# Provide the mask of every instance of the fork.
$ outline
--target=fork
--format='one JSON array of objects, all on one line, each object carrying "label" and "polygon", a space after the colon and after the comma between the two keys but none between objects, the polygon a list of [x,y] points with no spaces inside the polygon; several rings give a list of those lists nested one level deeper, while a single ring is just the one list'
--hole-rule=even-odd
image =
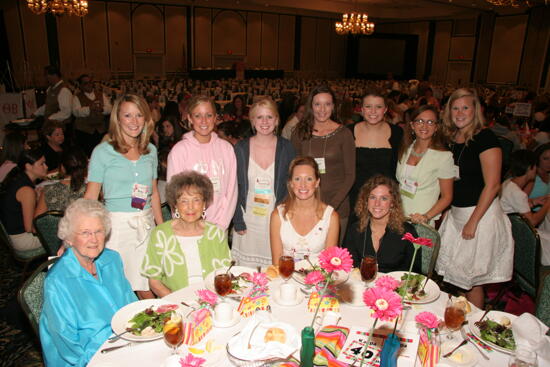
[{"label": "fork", "polygon": [[490,359],[480,348],[475,342],[470,339],[463,328],[461,328],[461,333],[462,337],[468,340],[471,344],[475,346],[478,351],[482,356],[485,360],[490,360]]},{"label": "fork", "polygon": [[475,326],[480,327],[482,321],[489,312],[493,309],[496,304],[504,294],[507,289],[506,287],[502,287],[499,291],[499,292],[491,302],[486,306],[485,311],[479,320],[474,323]]}]

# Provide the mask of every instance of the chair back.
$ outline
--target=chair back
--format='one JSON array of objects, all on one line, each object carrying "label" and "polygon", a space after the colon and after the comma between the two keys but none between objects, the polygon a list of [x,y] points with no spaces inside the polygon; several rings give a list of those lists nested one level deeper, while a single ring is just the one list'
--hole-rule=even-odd
[{"label": "chair back", "polygon": [[25,276],[28,263],[36,259],[45,255],[46,253],[43,247],[27,250],[17,250],[14,246],[10,236],[4,226],[0,220],[0,239],[9,250],[17,261],[25,264],[22,275]]},{"label": "chair back", "polygon": [[167,202],[166,202],[161,205],[161,209],[162,215],[164,221],[167,221],[172,219],[172,215],[170,207]]},{"label": "chair back", "polygon": [[547,274],[544,278],[542,282],[542,287],[541,292],[539,296],[539,301],[537,305],[536,312],[536,316],[550,328],[550,274]]},{"label": "chair back", "polygon": [[34,219],[33,223],[40,241],[49,256],[55,256],[62,243],[61,239],[58,238],[57,234],[59,221],[63,217],[64,213],[61,211],[47,211]]},{"label": "chair back", "polygon": [[46,261],[39,266],[30,276],[25,282],[18,293],[18,301],[30,323],[36,335],[39,337],[39,327],[38,327],[44,299],[44,282],[47,272],[48,267],[59,259],[57,257]]},{"label": "chair back", "polygon": [[429,238],[433,242],[433,247],[421,246],[421,267],[423,275],[431,276],[436,263],[439,251],[440,245],[440,236],[437,230],[431,226],[423,223],[412,223],[419,237]]},{"label": "chair back", "polygon": [[512,232],[515,244],[514,247],[514,279],[525,292],[535,299],[536,297],[539,281],[539,277],[541,249],[540,238],[535,228],[520,214],[514,213],[508,215],[512,226]]}]

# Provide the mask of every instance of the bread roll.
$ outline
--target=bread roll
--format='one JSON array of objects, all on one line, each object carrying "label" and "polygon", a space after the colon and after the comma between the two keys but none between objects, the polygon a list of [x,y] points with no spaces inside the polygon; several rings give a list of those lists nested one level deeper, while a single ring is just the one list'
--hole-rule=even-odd
[{"label": "bread roll", "polygon": [[266,275],[272,280],[278,277],[279,275],[278,267],[277,267],[273,265],[269,265],[266,270]]},{"label": "bread roll", "polygon": [[269,329],[268,330],[264,337],[264,342],[268,342],[273,341],[279,342],[283,344],[286,342],[286,334],[284,330],[280,328],[274,327]]}]

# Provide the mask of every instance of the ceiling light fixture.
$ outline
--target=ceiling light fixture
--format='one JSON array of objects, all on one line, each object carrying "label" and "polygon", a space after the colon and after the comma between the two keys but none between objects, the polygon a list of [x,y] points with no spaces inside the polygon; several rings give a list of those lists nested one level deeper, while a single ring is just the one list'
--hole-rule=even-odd
[{"label": "ceiling light fixture", "polygon": [[49,12],[55,15],[64,15],[62,14],[74,15],[82,17],[88,13],[88,0],[27,0],[27,6],[33,13],[38,15],[43,14]]},{"label": "ceiling light fixture", "polygon": [[530,7],[534,5],[533,1],[529,0],[485,0],[489,3],[495,6],[510,7],[518,8],[521,7]]},{"label": "ceiling light fixture", "polygon": [[355,0],[355,12],[346,13],[342,14],[342,20],[339,22],[335,22],[335,30],[338,35],[354,34],[355,35],[370,35],[374,32],[375,24],[368,21],[368,13],[363,13],[358,11],[357,0]]}]

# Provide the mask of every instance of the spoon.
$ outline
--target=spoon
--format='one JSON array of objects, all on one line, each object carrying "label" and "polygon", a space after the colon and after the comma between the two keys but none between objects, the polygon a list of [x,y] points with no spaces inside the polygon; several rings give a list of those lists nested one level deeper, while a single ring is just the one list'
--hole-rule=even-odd
[{"label": "spoon", "polygon": [[121,336],[129,332],[131,332],[136,330],[138,329],[133,328],[129,328],[123,332],[115,335],[109,338],[108,337],[108,342],[111,343],[112,343],[116,341],[121,338]]},{"label": "spoon", "polygon": [[235,260],[232,260],[231,263],[226,272],[226,274],[229,274],[231,268],[236,264]]}]

